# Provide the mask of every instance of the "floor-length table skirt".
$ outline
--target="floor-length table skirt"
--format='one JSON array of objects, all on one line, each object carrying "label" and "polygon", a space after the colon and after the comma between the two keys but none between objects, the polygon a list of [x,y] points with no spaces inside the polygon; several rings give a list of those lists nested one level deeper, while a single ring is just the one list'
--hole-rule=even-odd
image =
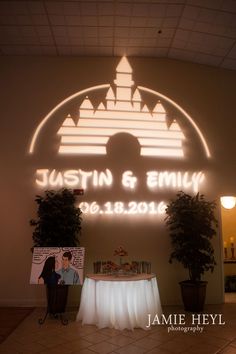
[{"label": "floor-length table skirt", "polygon": [[[82,290],[80,308],[76,319],[84,324],[92,324],[96,325],[100,328],[108,327],[122,330],[126,328],[129,329],[140,328],[147,329],[149,324],[149,318],[153,319],[156,315],[161,316],[162,312],[157,283],[155,275],[149,275],[149,279],[144,279],[136,278],[140,280],[125,280],[117,278],[118,280],[104,280],[99,280],[99,276],[92,278],[86,276]],[[104,278],[104,274],[100,279]]]}]

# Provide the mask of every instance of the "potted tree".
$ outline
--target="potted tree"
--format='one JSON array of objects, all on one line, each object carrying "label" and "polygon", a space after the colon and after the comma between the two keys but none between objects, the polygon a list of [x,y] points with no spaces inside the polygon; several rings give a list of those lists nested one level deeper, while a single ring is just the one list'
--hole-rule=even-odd
[{"label": "potted tree", "polygon": [[[76,198],[72,191],[68,189],[62,189],[58,191],[48,190],[50,191],[45,191],[43,196],[37,195],[35,200],[38,206],[37,215],[37,219],[30,219],[30,225],[34,227],[33,236],[33,247],[74,247],[79,246],[79,237],[81,230],[81,210],[77,207],[75,205]],[[51,285],[46,286],[47,292],[47,303],[48,301],[47,311],[44,320],[39,320],[40,323],[43,323],[48,313],[55,315],[64,312],[66,307],[68,292],[68,285]]]},{"label": "potted tree", "polygon": [[204,195],[198,193],[194,197],[181,191],[177,193],[176,198],[167,205],[166,212],[167,215],[165,219],[166,225],[169,229],[173,251],[171,252],[169,262],[176,260],[181,263],[188,271],[190,279],[180,282],[182,296],[184,304],[185,310],[195,312],[202,311],[204,306],[207,282],[201,280],[201,276],[207,271],[213,272],[216,262],[214,256],[214,251],[211,240],[216,233],[216,228],[218,224],[214,214],[216,203],[213,201],[207,201]]}]

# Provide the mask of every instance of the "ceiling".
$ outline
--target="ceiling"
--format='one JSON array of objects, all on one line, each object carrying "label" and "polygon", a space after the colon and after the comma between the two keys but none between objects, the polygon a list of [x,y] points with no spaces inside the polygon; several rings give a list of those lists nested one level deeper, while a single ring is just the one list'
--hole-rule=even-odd
[{"label": "ceiling", "polygon": [[171,58],[236,70],[236,0],[129,0],[125,1],[117,0],[78,1],[74,0],[56,1],[52,0],[40,1],[4,1],[0,1],[0,55],[29,55],[64,56],[130,56]]}]

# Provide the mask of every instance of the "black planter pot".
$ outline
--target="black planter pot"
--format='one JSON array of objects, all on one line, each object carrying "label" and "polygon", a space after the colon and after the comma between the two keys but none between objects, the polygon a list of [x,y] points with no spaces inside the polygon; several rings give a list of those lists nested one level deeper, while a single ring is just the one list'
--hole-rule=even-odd
[{"label": "black planter pot", "polygon": [[64,313],[66,308],[68,293],[68,285],[47,285],[46,289],[47,297],[47,307],[48,313],[55,315],[56,314]]},{"label": "black planter pot", "polygon": [[183,281],[179,283],[181,287],[181,292],[185,310],[188,311],[195,312],[199,312],[203,311],[205,302],[206,290],[207,282],[205,281],[192,282],[190,281]]}]

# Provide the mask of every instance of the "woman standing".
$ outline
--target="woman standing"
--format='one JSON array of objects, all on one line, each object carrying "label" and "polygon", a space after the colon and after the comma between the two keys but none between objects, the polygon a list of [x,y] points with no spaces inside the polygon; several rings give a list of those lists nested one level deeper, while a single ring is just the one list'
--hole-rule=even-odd
[{"label": "woman standing", "polygon": [[51,256],[46,259],[46,260],[42,271],[38,279],[38,284],[56,285],[61,277],[55,270],[56,266],[56,261],[55,256]]}]

